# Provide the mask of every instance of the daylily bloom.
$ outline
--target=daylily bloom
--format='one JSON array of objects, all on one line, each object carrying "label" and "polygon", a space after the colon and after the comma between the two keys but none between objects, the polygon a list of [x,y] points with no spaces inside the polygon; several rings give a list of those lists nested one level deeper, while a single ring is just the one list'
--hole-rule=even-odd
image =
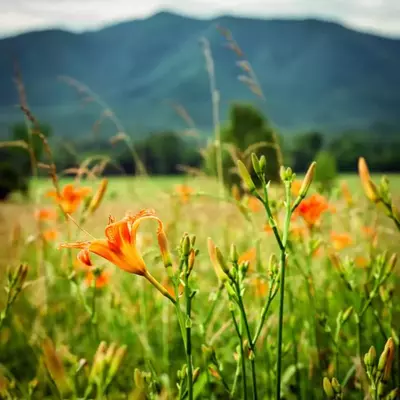
[{"label": "daylily bloom", "polygon": [[331,240],[333,244],[333,247],[337,250],[341,250],[345,248],[350,246],[352,243],[352,239],[350,235],[346,233],[339,234],[335,232],[331,232]]},{"label": "daylily bloom", "polygon": [[167,242],[162,222],[155,214],[155,210],[143,210],[134,216],[128,215],[117,223],[113,217],[109,216],[109,222],[105,229],[105,239],[94,239],[90,241],[83,241],[72,243],[65,243],[60,245],[61,248],[74,248],[81,249],[77,257],[82,263],[88,266],[93,266],[89,253],[93,253],[109,261],[124,271],[134,274],[143,276],[153,284],[164,296],[168,297],[171,301],[175,302],[166,289],[150,274],[142,257],[137,248],[136,237],[139,226],[143,221],[148,219],[155,220],[158,224],[157,237],[163,260],[166,267],[171,266],[170,258],[167,246]]},{"label": "daylily bloom", "polygon": [[242,254],[240,256],[238,260],[238,265],[239,265],[246,262],[249,264],[249,270],[251,270],[252,265],[256,260],[257,253],[255,247],[254,247],[252,248],[251,248]]},{"label": "daylily bloom", "polygon": [[34,215],[36,220],[39,221],[46,221],[53,220],[57,218],[57,214],[55,210],[47,208],[43,208],[41,209],[36,209]]},{"label": "daylily bloom", "polygon": [[86,274],[85,281],[85,285],[89,287],[93,287],[93,281],[95,278],[95,287],[97,288],[101,288],[107,285],[108,285],[110,278],[110,273],[106,271],[102,271],[98,274],[94,273],[91,269]]},{"label": "daylily bloom", "polygon": [[54,241],[57,239],[58,235],[58,231],[55,229],[48,229],[42,232],[43,238],[46,242]]},{"label": "daylily bloom", "polygon": [[254,196],[249,196],[247,200],[247,205],[250,210],[255,213],[258,212],[260,212],[263,208],[263,204]]},{"label": "daylily bloom", "polygon": [[61,207],[66,214],[72,214],[79,206],[85,197],[87,197],[91,192],[91,188],[87,187],[76,188],[73,184],[66,184],[60,193],[55,190],[48,191],[45,197],[52,197]]},{"label": "daylily bloom", "polygon": [[190,186],[183,184],[179,185],[178,184],[175,188],[176,193],[178,193],[180,197],[181,202],[184,204],[188,203],[189,200],[194,191]]},{"label": "daylily bloom", "polygon": [[323,212],[329,210],[329,205],[325,198],[321,195],[317,194],[313,194],[313,195],[306,199],[301,202],[295,212],[296,214],[301,216],[307,224],[309,228],[314,227],[319,221]]}]

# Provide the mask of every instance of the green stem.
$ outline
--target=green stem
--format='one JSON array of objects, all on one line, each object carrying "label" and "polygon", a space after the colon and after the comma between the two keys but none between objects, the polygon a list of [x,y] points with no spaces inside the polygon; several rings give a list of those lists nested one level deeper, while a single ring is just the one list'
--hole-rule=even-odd
[{"label": "green stem", "polygon": [[272,301],[276,295],[277,293],[278,292],[272,293],[270,292],[266,303],[263,309],[262,310],[261,315],[258,326],[257,327],[256,332],[252,341],[253,346],[255,346],[258,339],[261,333],[262,329],[264,325],[265,319]]},{"label": "green stem", "polygon": [[242,298],[239,284],[236,281],[235,283],[238,299],[239,308],[241,313],[242,320],[243,320],[247,337],[252,354],[250,359],[251,363],[252,376],[253,394],[253,399],[256,400],[258,399],[257,390],[256,376],[255,353],[255,349],[253,343],[252,337],[250,331],[247,317]]},{"label": "green stem", "polygon": [[216,305],[217,305],[221,296],[223,288],[223,285],[220,285],[217,292],[216,296],[210,308],[203,325],[204,332],[206,330],[207,326],[211,319],[214,313]]},{"label": "green stem", "polygon": [[[143,275],[158,291],[166,297],[174,304],[178,303],[177,302],[177,300],[172,296],[170,294],[165,287],[160,284],[150,273],[151,272],[146,271],[144,275]],[[177,296],[178,298],[178,293]]]},{"label": "green stem", "polygon": [[191,317],[191,301],[192,297],[191,292],[189,285],[189,275],[187,261],[186,259],[185,282],[185,287],[186,309],[186,352],[187,362],[188,372],[187,370],[188,378],[188,396],[189,400],[193,400],[193,370],[192,357],[191,334],[191,324],[192,326]]},{"label": "green stem", "polygon": [[289,233],[290,219],[291,215],[290,194],[290,190],[291,186],[289,181],[285,183],[286,195],[286,212],[282,243],[281,252],[281,268],[280,295],[279,309],[278,326],[278,341],[277,364],[276,396],[276,400],[280,400],[281,394],[281,386],[282,364],[282,353],[283,331],[284,298],[285,279],[286,265],[286,246]]},{"label": "green stem", "polygon": [[[239,339],[240,353],[240,357],[242,373],[243,389],[243,400],[247,400],[247,386],[246,369],[244,356],[243,341],[241,330],[238,324],[233,310],[231,310],[231,312],[232,318],[237,335]],[[236,386],[234,383],[231,394],[233,398],[233,396]]]}]

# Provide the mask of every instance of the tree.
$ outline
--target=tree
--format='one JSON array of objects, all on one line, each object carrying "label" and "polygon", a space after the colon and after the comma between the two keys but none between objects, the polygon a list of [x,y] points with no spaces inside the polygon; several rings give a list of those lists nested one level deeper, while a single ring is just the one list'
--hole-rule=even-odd
[{"label": "tree", "polygon": [[306,171],[311,162],[315,159],[317,153],[323,148],[324,142],[324,137],[322,133],[314,131],[301,134],[295,137],[293,141],[292,156],[292,161],[293,169],[298,172],[302,171]]},{"label": "tree", "polygon": [[[233,104],[230,109],[229,120],[227,124],[223,126],[221,131],[222,149],[222,155],[224,174],[224,182],[229,187],[240,183],[240,179],[235,169],[238,158],[242,161],[252,170],[251,165],[251,152],[256,153],[258,157],[264,154],[267,160],[266,175],[267,179],[276,182],[280,180],[279,174],[279,170],[281,162],[281,152],[276,134],[265,118],[255,107],[245,104]],[[205,154],[205,169],[210,173],[216,175],[216,153],[214,144],[209,144]]]},{"label": "tree", "polygon": [[334,156],[330,152],[326,151],[322,151],[317,154],[316,159],[317,164],[314,179],[316,183],[320,186],[321,191],[330,192],[334,185],[335,181],[337,177],[337,169],[336,160]]}]

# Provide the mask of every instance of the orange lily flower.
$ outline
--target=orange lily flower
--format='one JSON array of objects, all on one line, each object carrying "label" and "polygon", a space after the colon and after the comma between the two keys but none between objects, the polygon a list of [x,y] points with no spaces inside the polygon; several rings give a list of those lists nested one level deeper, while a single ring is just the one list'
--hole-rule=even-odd
[{"label": "orange lily flower", "polygon": [[363,256],[358,256],[356,257],[355,258],[355,265],[360,268],[366,268],[369,264],[369,259]]},{"label": "orange lily flower", "polygon": [[247,200],[247,205],[250,210],[255,213],[260,212],[263,208],[263,204],[254,196],[249,196]]},{"label": "orange lily flower", "polygon": [[346,233],[341,234],[335,233],[337,232],[332,232],[331,234],[331,238],[333,245],[333,247],[337,250],[341,250],[348,247],[352,244],[352,239],[350,235]]},{"label": "orange lily flower", "polygon": [[256,248],[254,247],[248,250],[241,255],[240,256],[238,260],[238,265],[247,262],[249,263],[249,271],[251,271],[253,263],[255,262],[257,254],[256,253]]},{"label": "orange lily flower", "polygon": [[180,195],[181,202],[184,204],[188,203],[189,200],[194,191],[190,186],[183,184],[179,185],[178,184],[175,188],[176,192]]},{"label": "orange lily flower", "polygon": [[255,290],[255,294],[260,297],[264,297],[267,295],[268,291],[268,282],[263,279],[259,278],[254,278],[252,282],[253,285]]},{"label": "orange lily flower", "polygon": [[317,194],[313,194],[313,195],[306,199],[302,201],[296,210],[296,214],[301,216],[307,224],[309,228],[313,227],[318,223],[320,219],[322,214],[329,209],[329,205],[325,198],[321,195]]},{"label": "orange lily flower", "polygon": [[46,197],[52,197],[61,207],[66,214],[72,214],[79,206],[85,197],[87,197],[91,192],[91,188],[87,187],[75,188],[73,184],[66,184],[60,193],[54,190],[47,192]]},{"label": "orange lily flower", "polygon": [[93,266],[89,253],[93,253],[109,261],[121,269],[127,272],[145,277],[151,283],[165,296],[175,303],[175,300],[161,284],[150,274],[142,257],[137,248],[136,238],[138,229],[141,222],[148,219],[154,220],[158,222],[157,238],[165,266],[171,266],[170,258],[168,250],[166,238],[162,222],[155,214],[155,210],[143,210],[134,216],[128,215],[117,223],[113,217],[109,216],[109,222],[105,229],[105,233],[106,239],[94,239],[90,241],[83,241],[72,243],[65,243],[60,245],[61,248],[74,248],[81,249],[77,257],[82,263],[88,266]]},{"label": "orange lily flower", "polygon": [[49,242],[54,241],[57,239],[58,235],[58,231],[55,229],[50,229],[43,231],[42,234],[45,241]]},{"label": "orange lily flower", "polygon": [[34,216],[37,221],[46,221],[53,220],[57,218],[57,214],[55,210],[47,208],[43,208],[41,209],[35,210]]},{"label": "orange lily flower", "polygon": [[101,271],[100,274],[96,274],[91,270],[89,270],[86,274],[85,281],[85,285],[89,287],[93,287],[93,281],[95,278],[95,287],[98,288],[102,288],[107,285],[108,285],[110,278],[110,273],[105,271]]}]

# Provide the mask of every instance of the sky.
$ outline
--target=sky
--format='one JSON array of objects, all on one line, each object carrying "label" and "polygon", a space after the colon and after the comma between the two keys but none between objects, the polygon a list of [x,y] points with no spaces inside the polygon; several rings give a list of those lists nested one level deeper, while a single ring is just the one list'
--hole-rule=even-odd
[{"label": "sky", "polygon": [[161,10],[167,10],[202,18],[212,17],[223,14],[228,14],[241,16],[274,17],[318,17],[339,22],[346,26],[359,30],[400,38],[400,0],[244,0],[68,0],[0,0],[0,36],[7,36],[26,31],[57,27],[75,31],[80,31],[97,28],[130,19],[147,17]]}]

